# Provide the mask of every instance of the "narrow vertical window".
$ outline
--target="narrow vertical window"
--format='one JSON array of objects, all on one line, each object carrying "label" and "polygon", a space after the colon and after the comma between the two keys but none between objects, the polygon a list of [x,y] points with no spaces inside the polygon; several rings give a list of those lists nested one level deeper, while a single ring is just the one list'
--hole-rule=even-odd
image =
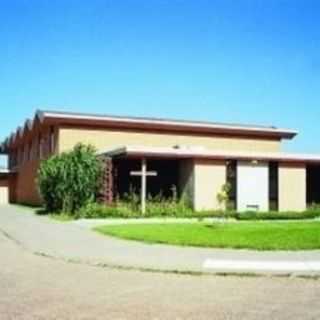
[{"label": "narrow vertical window", "polygon": [[28,148],[26,144],[25,144],[23,148],[23,164],[27,162],[28,152]]},{"label": "narrow vertical window", "polygon": [[9,157],[9,169],[12,169],[13,165],[13,152],[10,153],[8,159]]},{"label": "narrow vertical window", "polygon": [[19,166],[21,162],[21,157],[20,148],[17,148],[17,166]]},{"label": "narrow vertical window", "polygon": [[276,162],[270,162],[269,165],[269,209],[272,211],[278,211],[279,204],[278,195],[278,163]]},{"label": "narrow vertical window", "polygon": [[41,134],[39,134],[38,141],[38,145],[37,154],[39,159],[42,159],[42,138]]},{"label": "narrow vertical window", "polygon": [[54,127],[51,127],[50,132],[50,143],[49,141],[50,145],[50,152],[52,155],[55,151],[55,132]]},{"label": "narrow vertical window", "polygon": [[17,151],[15,150],[14,149],[10,155],[10,169],[14,168],[17,164]]},{"label": "narrow vertical window", "polygon": [[24,150],[24,146],[21,146],[21,165],[25,164],[24,163],[24,154],[25,154]]},{"label": "narrow vertical window", "polygon": [[28,145],[28,161],[32,160],[32,143],[31,141]]},{"label": "narrow vertical window", "polygon": [[236,210],[237,208],[237,161],[233,160],[230,160],[226,162],[227,183],[230,189],[229,193],[229,197],[227,205],[227,209],[230,210]]},{"label": "narrow vertical window", "polygon": [[19,165],[22,165],[23,161],[23,147],[20,147],[19,150]]}]

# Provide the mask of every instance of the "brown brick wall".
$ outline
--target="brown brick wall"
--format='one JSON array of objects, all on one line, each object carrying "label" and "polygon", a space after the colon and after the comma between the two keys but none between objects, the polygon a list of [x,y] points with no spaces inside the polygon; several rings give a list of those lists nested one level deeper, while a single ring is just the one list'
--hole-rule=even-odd
[{"label": "brown brick wall", "polygon": [[0,187],[9,187],[9,180],[8,178],[0,177]]},{"label": "brown brick wall", "polygon": [[16,203],[16,175],[14,174],[10,174],[9,179],[9,202],[12,203]]},{"label": "brown brick wall", "polygon": [[[37,205],[41,204],[41,199],[39,194],[36,180],[40,162],[40,156],[43,160],[56,152],[58,136],[57,126],[51,127],[38,128],[33,132],[29,133],[29,136],[25,138],[25,140],[20,141],[19,145],[14,148],[9,156],[11,165],[10,169],[16,170],[16,173],[10,177],[10,202],[15,203],[20,203],[24,204]],[[54,132],[54,144],[50,142],[50,132]]]},{"label": "brown brick wall", "polygon": [[39,160],[33,160],[24,164],[20,167],[18,172],[15,177],[15,196],[11,195],[10,198],[16,200],[13,202],[28,204],[33,205],[37,205],[41,204],[41,200],[39,195],[36,181],[39,164]]}]

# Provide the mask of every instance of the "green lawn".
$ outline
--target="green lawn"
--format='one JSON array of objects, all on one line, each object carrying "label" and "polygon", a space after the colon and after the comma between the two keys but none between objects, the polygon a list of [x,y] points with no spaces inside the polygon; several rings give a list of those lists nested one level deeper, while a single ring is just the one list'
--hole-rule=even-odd
[{"label": "green lawn", "polygon": [[243,248],[259,250],[303,250],[320,249],[320,222],[291,222],[249,222],[227,223],[214,223],[210,224],[206,223],[176,224],[140,224],[128,225],[106,226],[99,227],[94,230],[104,234],[126,239],[137,240],[152,243],[163,243],[175,245],[204,247],[221,248]]}]

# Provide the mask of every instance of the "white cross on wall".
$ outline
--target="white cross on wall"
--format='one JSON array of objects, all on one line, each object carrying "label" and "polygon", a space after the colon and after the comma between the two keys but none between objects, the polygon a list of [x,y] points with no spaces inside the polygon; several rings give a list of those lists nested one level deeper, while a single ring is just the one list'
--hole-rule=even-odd
[{"label": "white cross on wall", "polygon": [[140,176],[141,178],[141,210],[142,214],[145,214],[146,210],[146,206],[147,188],[147,177],[156,176],[157,176],[157,172],[155,171],[147,171],[147,163],[146,159],[143,158],[141,161],[141,165],[142,169],[141,171],[134,171],[130,172],[130,175],[133,176]]}]

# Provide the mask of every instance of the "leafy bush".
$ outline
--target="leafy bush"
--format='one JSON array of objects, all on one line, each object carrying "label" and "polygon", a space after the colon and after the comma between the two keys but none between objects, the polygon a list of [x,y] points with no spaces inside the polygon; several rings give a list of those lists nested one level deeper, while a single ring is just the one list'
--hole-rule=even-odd
[{"label": "leafy bush", "polygon": [[302,212],[293,212],[295,211],[281,212],[274,211],[266,212],[249,212],[251,211],[246,212],[236,213],[236,218],[240,220],[278,220],[299,219],[313,219],[319,217],[320,217],[320,211],[319,209],[317,210],[309,210]]},{"label": "leafy bush", "polygon": [[140,212],[131,210],[128,206],[119,204],[114,206],[108,206],[103,204],[95,203],[90,203],[85,206],[84,206],[76,213],[75,218],[97,219],[100,218],[136,218],[141,217],[141,216]]},{"label": "leafy bush", "polygon": [[[188,216],[192,215],[193,211],[186,203],[185,199],[179,199],[177,195],[177,188],[173,185],[171,189],[172,191],[172,196],[168,198],[169,197],[165,197],[160,193],[153,197],[150,195],[148,196],[146,206],[146,212],[143,217],[171,217]],[[123,211],[126,207],[126,211],[131,211],[132,214],[128,216],[134,216],[141,217],[141,200],[139,195],[134,190],[130,189],[129,193],[124,194],[123,198],[117,201],[116,205]]]},{"label": "leafy bush", "polygon": [[161,202],[155,199],[151,200],[149,199],[146,206],[146,213],[143,217],[141,214],[139,203],[133,203],[126,201],[119,201],[113,206],[109,206],[102,204],[94,203],[90,203],[83,207],[76,213],[75,218],[85,218],[89,219],[102,218],[137,218],[160,217],[192,218],[199,218],[199,219],[211,217],[235,218],[235,212],[215,211],[203,211],[195,212],[180,201],[174,202],[176,201],[162,199]]},{"label": "leafy bush", "polygon": [[38,186],[47,211],[54,212],[67,212],[73,214],[88,203],[94,201],[100,186],[103,169],[101,161],[96,157],[95,150],[92,146],[77,144],[72,151],[63,153],[60,155],[56,155],[46,160],[42,161],[38,174]]},{"label": "leafy bush", "polygon": [[142,216],[138,205],[123,201],[119,201],[113,206],[108,206],[101,204],[91,203],[80,209],[75,217],[80,218],[137,218],[160,217],[192,218],[202,219],[205,218],[228,218],[240,220],[268,220],[311,219],[320,217],[320,210],[308,210],[304,212],[277,212],[273,211],[267,212],[242,212],[218,210],[214,211],[198,211],[196,212],[184,205],[183,203],[166,200],[158,201],[155,200],[147,202],[146,214]]},{"label": "leafy bush", "polygon": [[132,189],[120,199],[118,199],[113,206],[95,203],[89,203],[78,211],[75,217],[78,218],[132,218],[165,217],[190,218],[199,218],[199,219],[211,217],[222,218],[236,218],[236,212],[232,211],[217,210],[213,211],[194,211],[187,203],[186,199],[183,197],[179,200],[176,187],[172,185],[172,196],[168,198],[163,196],[161,193],[153,197],[149,194],[146,205],[146,212],[143,216],[141,213],[141,200],[139,195]]},{"label": "leafy bush", "polygon": [[146,208],[146,217],[150,216],[150,217],[154,216],[159,217],[182,217],[191,216],[193,212],[191,209],[184,205],[185,204],[181,202],[167,201],[161,201],[159,202],[155,201],[151,201],[147,203]]},{"label": "leafy bush", "polygon": [[225,183],[222,187],[220,192],[218,192],[217,197],[217,199],[219,203],[221,208],[226,208],[228,203],[230,200],[231,184],[229,183]]},{"label": "leafy bush", "polygon": [[320,211],[320,204],[318,203],[311,203],[313,204],[309,205],[308,210],[311,211]]}]

